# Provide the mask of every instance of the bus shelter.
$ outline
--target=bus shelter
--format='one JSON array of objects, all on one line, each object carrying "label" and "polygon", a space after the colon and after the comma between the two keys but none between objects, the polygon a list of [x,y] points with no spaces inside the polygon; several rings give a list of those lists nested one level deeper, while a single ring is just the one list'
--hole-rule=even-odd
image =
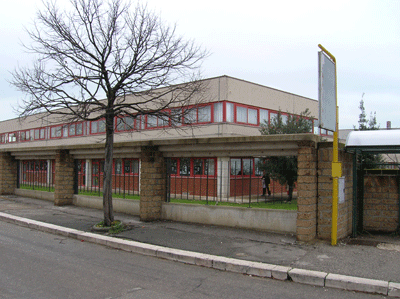
[{"label": "bus shelter", "polygon": [[[399,193],[400,187],[400,176],[398,154],[400,154],[400,130],[369,130],[367,131],[353,131],[348,135],[345,148],[347,152],[353,153],[353,199],[352,236],[355,237],[361,232],[365,230],[367,214],[374,215],[378,221],[384,222],[388,219],[389,212],[395,213],[396,228],[395,229],[398,234],[400,230],[400,197]],[[393,200],[394,206],[386,206],[382,204],[374,205],[368,204],[368,209],[376,209],[373,211],[369,211],[369,213],[365,213],[366,206],[365,202],[366,198],[364,181],[366,175],[386,176],[386,179],[381,180],[381,185],[388,181],[390,176],[395,185],[391,190],[395,189],[396,197],[391,194],[390,199]],[[366,161],[369,156],[378,154],[382,155],[382,163],[373,167],[368,168]],[[383,199],[375,196],[375,203],[380,200],[386,200],[385,203],[388,203],[389,199]],[[386,192],[391,191],[387,187]],[[379,224],[375,226],[379,228]]]}]

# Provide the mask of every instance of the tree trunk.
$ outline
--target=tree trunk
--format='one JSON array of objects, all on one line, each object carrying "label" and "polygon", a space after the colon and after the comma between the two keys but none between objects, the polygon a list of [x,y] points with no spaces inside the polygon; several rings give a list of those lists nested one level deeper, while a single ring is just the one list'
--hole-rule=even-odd
[{"label": "tree trunk", "polygon": [[113,113],[107,113],[106,120],[106,131],[105,154],[104,172],[103,193],[103,200],[104,222],[104,226],[111,226],[111,224],[114,220],[113,206],[112,199],[112,180],[113,158],[113,148],[114,126],[114,117]]}]

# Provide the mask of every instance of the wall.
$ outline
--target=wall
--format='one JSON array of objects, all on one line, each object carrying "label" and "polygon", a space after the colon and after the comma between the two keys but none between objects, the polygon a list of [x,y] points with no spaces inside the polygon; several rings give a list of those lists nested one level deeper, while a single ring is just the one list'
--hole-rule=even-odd
[{"label": "wall", "polygon": [[[332,143],[328,142],[319,144],[318,155],[318,216],[317,237],[323,239],[331,239],[332,215],[332,165]],[[353,181],[352,174],[352,155],[344,152],[343,150],[339,150],[339,160],[342,164],[342,177],[344,177],[345,183],[345,190],[344,191],[345,195],[344,202],[338,204],[338,227],[337,238],[341,239],[349,235],[352,230],[352,205],[353,207],[352,192]]]},{"label": "wall", "polygon": [[[188,204],[163,203],[161,218],[165,220],[212,225],[216,225],[232,227],[236,227],[260,230],[283,233],[296,233],[296,223],[297,211],[240,208],[216,206],[211,206]],[[140,214],[139,201],[114,198],[113,201],[114,211],[137,216]],[[98,209],[102,209],[102,198],[93,196],[88,196],[74,195],[74,205],[78,206]]]},{"label": "wall", "polygon": [[162,219],[182,222],[197,223],[211,225],[218,225],[232,227],[237,227],[283,233],[296,233],[296,223],[297,211],[277,210],[240,208],[234,207],[207,206],[203,205],[186,204],[164,203],[162,207]]},{"label": "wall", "polygon": [[397,176],[383,175],[366,175],[364,178],[364,203],[363,226],[364,229],[370,231],[393,232],[398,228],[399,198]]}]

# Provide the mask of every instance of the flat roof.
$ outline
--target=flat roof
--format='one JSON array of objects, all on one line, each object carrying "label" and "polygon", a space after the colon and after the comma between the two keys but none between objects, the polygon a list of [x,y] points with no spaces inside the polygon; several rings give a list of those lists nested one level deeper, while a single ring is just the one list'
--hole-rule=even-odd
[{"label": "flat roof", "polygon": [[400,130],[368,130],[366,131],[353,131],[348,134],[346,141],[346,147],[375,147],[396,146],[400,146]]}]

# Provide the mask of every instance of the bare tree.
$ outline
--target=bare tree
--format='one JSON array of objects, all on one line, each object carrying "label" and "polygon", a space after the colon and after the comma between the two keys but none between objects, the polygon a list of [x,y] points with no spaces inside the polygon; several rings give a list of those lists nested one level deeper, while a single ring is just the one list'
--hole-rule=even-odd
[{"label": "bare tree", "polygon": [[138,4],[134,7],[122,0],[70,0],[70,10],[62,10],[53,2],[44,2],[44,9],[37,13],[33,29],[27,31],[33,43],[25,46],[36,58],[32,68],[19,68],[13,72],[12,85],[28,95],[19,108],[20,116],[56,114],[65,121],[70,122],[81,120],[89,121],[105,119],[106,129],[103,201],[105,225],[110,225],[114,220],[112,204],[112,173],[114,125],[115,116],[126,115],[134,118],[143,115],[153,115],[169,121],[174,124],[176,120],[181,118],[183,109],[166,109],[173,107],[183,107],[193,102],[196,95],[203,90],[198,76],[200,65],[207,53],[190,40],[186,40],[175,33],[175,26],[165,25],[159,17],[142,5]]}]

